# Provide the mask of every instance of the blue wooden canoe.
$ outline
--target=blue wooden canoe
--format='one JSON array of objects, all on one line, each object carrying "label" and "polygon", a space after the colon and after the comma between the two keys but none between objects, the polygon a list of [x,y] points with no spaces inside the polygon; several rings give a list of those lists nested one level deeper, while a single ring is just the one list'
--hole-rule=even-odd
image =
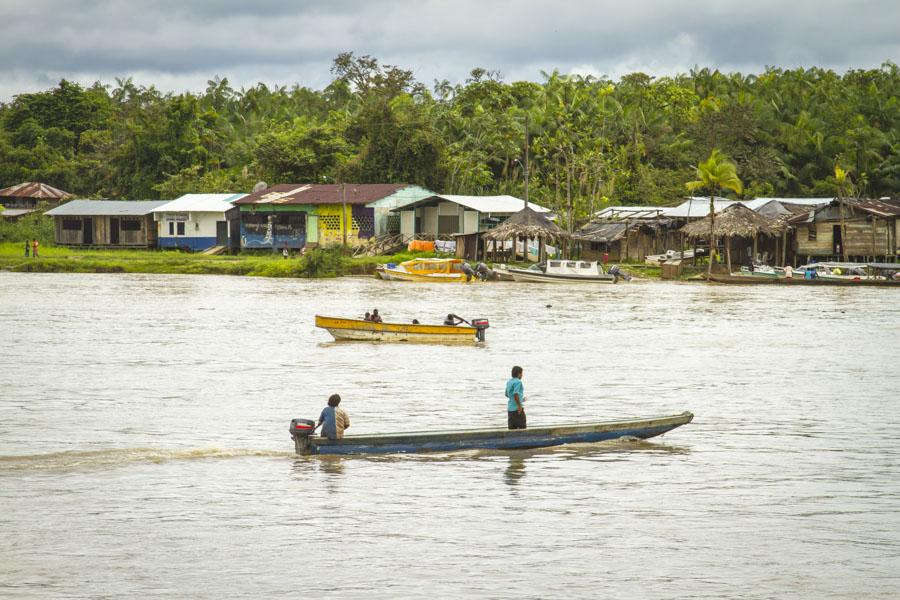
[{"label": "blue wooden canoe", "polygon": [[578,424],[569,424],[531,428],[523,430],[495,429],[480,429],[426,432],[412,432],[370,435],[350,435],[336,441],[313,435],[313,422],[303,419],[293,419],[290,430],[298,454],[355,454],[386,453],[441,452],[475,449],[525,449],[546,447],[574,443],[591,443],[625,437],[644,439],[661,435],[692,420],[694,415],[688,411],[676,415],[648,418]]}]

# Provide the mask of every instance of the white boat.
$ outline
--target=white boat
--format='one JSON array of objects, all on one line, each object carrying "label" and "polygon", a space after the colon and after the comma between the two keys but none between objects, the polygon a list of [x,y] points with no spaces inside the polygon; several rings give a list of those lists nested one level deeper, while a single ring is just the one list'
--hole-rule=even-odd
[{"label": "white boat", "polygon": [[602,267],[597,261],[551,260],[543,264],[533,265],[527,269],[510,268],[506,271],[511,275],[514,281],[521,282],[579,283],[616,283],[619,278],[616,274],[604,272]]},{"label": "white boat", "polygon": [[[683,252],[672,250],[667,250],[665,254],[649,255],[645,256],[645,264],[656,266],[671,261],[679,261],[694,258],[694,250],[686,250]],[[703,254],[702,250],[698,249],[697,254]]]}]

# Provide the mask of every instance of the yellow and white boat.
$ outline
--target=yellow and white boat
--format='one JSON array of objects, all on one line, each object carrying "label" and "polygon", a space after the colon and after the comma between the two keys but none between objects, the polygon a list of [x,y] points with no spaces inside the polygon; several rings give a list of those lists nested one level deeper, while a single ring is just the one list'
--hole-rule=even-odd
[{"label": "yellow and white boat", "polygon": [[391,280],[425,282],[444,282],[463,283],[479,280],[474,275],[463,272],[464,260],[457,258],[417,258],[399,264],[389,263],[380,265],[375,269],[379,277],[386,280]]},{"label": "yellow and white boat", "polygon": [[315,322],[317,327],[327,329],[336,340],[399,342],[444,343],[471,343],[484,341],[484,330],[489,327],[488,319],[472,319],[472,326],[458,326],[390,323],[378,323],[369,321],[316,315]]}]

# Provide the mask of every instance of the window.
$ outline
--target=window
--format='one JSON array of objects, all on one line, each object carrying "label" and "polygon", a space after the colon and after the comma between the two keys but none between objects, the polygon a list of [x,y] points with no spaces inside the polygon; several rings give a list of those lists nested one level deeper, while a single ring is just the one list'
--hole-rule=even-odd
[{"label": "window", "polygon": [[142,229],[141,222],[139,219],[122,219],[120,227],[122,231],[139,231]]},{"label": "window", "polygon": [[174,236],[175,224],[175,223],[171,221],[169,222],[168,223],[168,232],[170,236]]},{"label": "window", "polygon": [[185,233],[185,223],[183,222],[178,222],[177,225],[177,235],[184,235]]},{"label": "window", "polygon": [[808,227],[808,241],[816,241],[817,239],[817,232],[816,225],[814,224],[809,224]]},{"label": "window", "polygon": [[62,229],[68,231],[80,231],[82,228],[81,219],[62,219]]},{"label": "window", "polygon": [[458,232],[459,222],[459,216],[455,214],[453,215],[438,215],[438,234],[450,234]]}]

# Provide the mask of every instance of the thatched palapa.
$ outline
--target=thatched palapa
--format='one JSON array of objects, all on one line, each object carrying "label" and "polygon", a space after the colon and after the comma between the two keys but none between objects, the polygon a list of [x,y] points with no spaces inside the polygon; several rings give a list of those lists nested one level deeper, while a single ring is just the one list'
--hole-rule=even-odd
[{"label": "thatched palapa", "polygon": [[500,225],[484,234],[484,239],[500,241],[523,237],[531,239],[538,239],[551,242],[571,238],[569,234],[546,217],[530,208],[527,207],[513,215]]},{"label": "thatched palapa", "polygon": [[[482,235],[485,241],[493,242],[493,251],[497,251],[497,243],[521,238],[528,239],[538,239],[539,245],[538,260],[544,260],[546,244],[567,246],[571,235],[543,215],[526,206],[524,209],[511,216],[499,226]],[[515,242],[512,247],[515,256]],[[525,253],[527,258],[527,243]]]},{"label": "thatched palapa", "polygon": [[[771,221],[765,217],[740,204],[733,204],[715,216],[713,235],[717,237],[739,237],[751,239],[755,238],[760,234],[768,236],[777,235]],[[708,237],[710,232],[710,216],[690,223],[680,229],[687,237],[692,239]]]}]

